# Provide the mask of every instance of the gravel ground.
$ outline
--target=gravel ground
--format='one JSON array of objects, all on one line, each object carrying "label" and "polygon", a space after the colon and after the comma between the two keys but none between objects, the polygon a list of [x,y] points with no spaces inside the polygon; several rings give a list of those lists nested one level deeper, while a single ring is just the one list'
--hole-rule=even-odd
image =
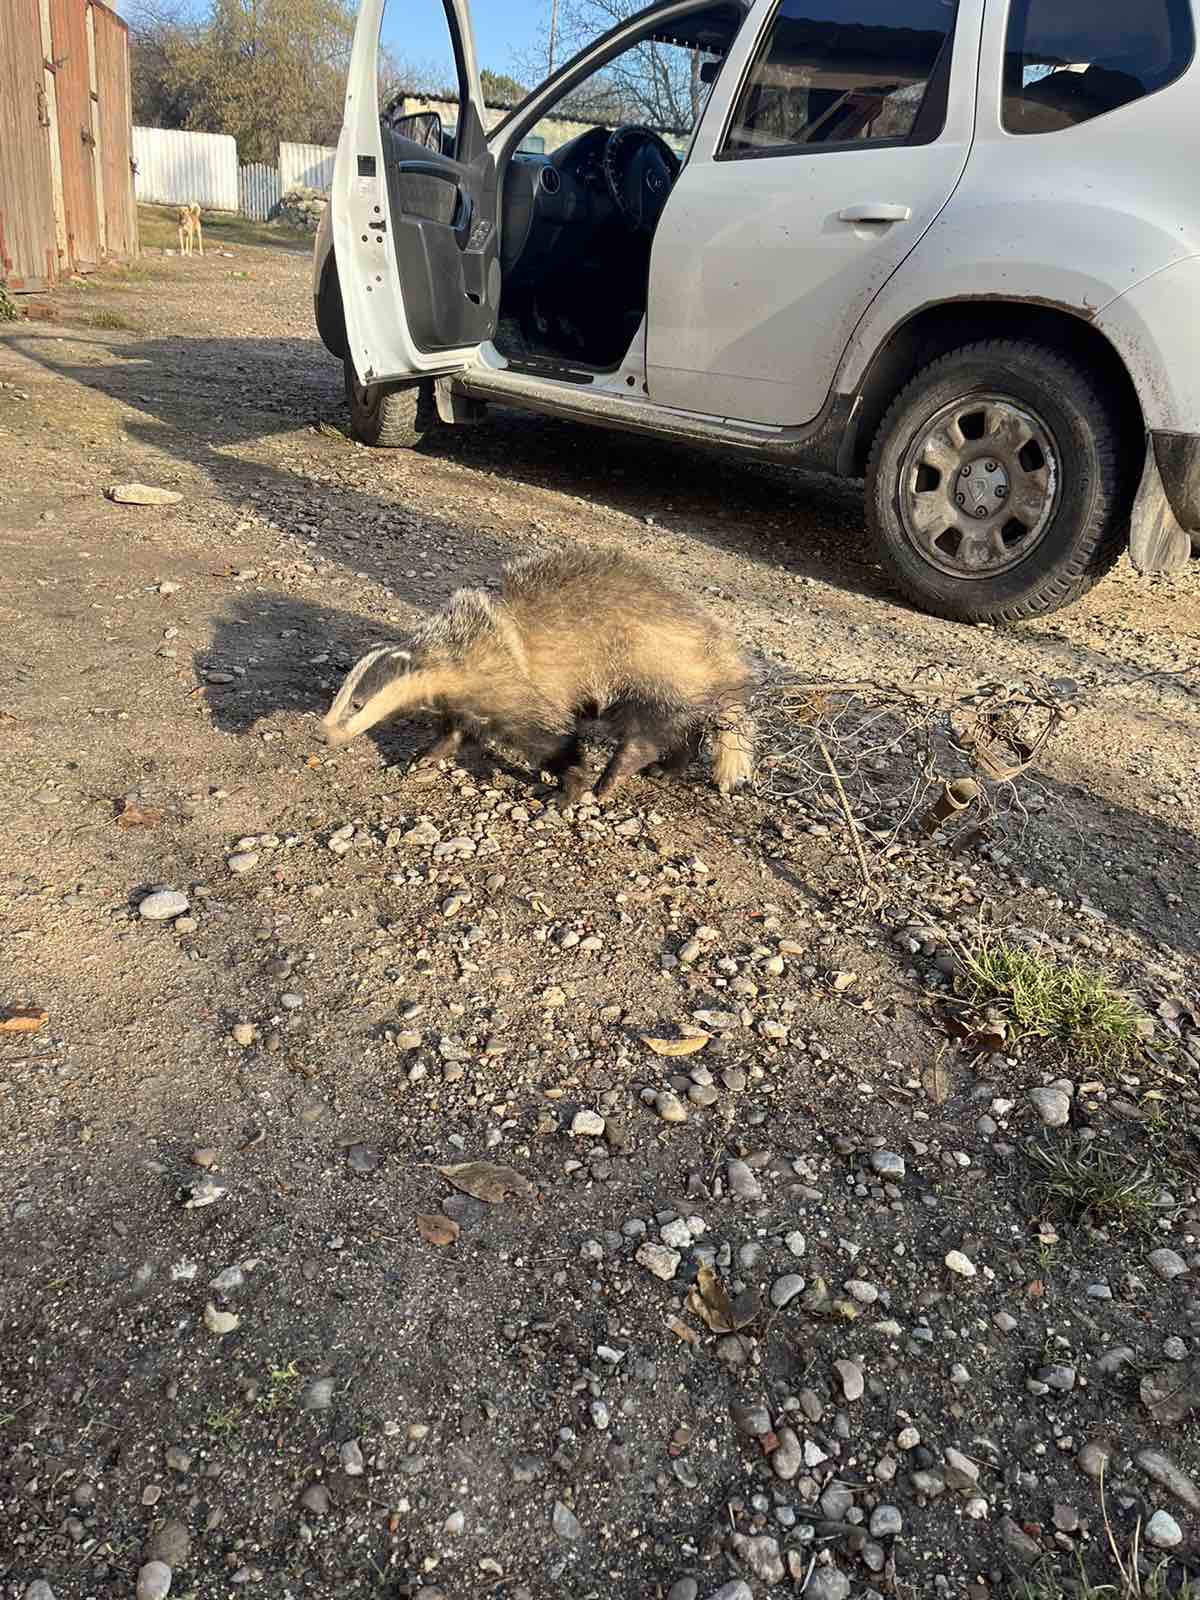
[{"label": "gravel ground", "polygon": [[[313,341],[304,250],[223,243],[209,232],[204,261],[161,256],[61,293],[48,315],[0,334],[0,816],[0,1296],[0,1595],[25,1600],[246,1593],[601,1600],[997,1596],[1079,1574],[1110,1582],[1136,1539],[1174,1589],[1200,1567],[1200,917],[1194,751],[1200,716],[1200,572],[1147,581],[1123,567],[1073,611],[1009,634],[929,620],[892,600],[865,553],[854,486],[509,414],[418,453],[375,454],[347,443],[338,369]],[[1045,750],[1024,828],[963,854],[906,835],[876,869],[883,909],[864,910],[836,810],[744,796],[725,804],[702,782],[634,781],[611,808],[564,812],[513,765],[479,755],[461,769],[405,774],[419,731],[403,723],[328,759],[316,726],[346,665],[509,557],[566,541],[602,541],[655,559],[766,655],[807,677],[971,688],[980,678],[1075,680],[1084,710]],[[1026,1045],[981,1056],[948,1036],[942,999],[980,922],[1107,973],[1145,1008],[1145,1043],[1123,1067]],[[1037,1153],[1101,1152],[1149,1198],[1125,1231],[1055,1214],[1038,1183]],[[179,492],[170,506],[114,505],[104,487],[134,480]],[[703,1049],[665,1058],[646,1045],[700,1024]],[[19,1006],[48,1014],[40,1028],[2,1027]]]}]

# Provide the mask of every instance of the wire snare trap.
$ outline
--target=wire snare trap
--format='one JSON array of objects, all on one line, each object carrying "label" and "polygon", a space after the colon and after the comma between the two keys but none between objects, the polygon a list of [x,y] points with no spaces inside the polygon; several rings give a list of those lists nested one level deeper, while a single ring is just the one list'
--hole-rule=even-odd
[{"label": "wire snare trap", "polygon": [[1067,679],[1043,685],[987,682],[963,696],[945,696],[929,690],[868,682],[828,682],[779,679],[763,685],[753,706],[760,734],[754,784],[762,798],[796,801],[826,815],[839,813],[846,824],[865,890],[873,884],[867,851],[882,852],[906,831],[931,837],[940,830],[951,834],[952,850],[989,837],[1015,817],[1023,824],[1029,816],[1016,786],[1058,729],[1077,714],[1076,685]]}]

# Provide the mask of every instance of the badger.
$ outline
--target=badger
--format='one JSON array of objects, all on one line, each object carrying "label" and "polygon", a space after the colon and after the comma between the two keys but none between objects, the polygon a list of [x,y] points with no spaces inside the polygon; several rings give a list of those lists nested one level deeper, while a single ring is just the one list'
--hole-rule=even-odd
[{"label": "badger", "polygon": [[566,549],[513,562],[504,568],[498,597],[478,588],[458,590],[403,648],[384,646],[367,653],[348,673],[322,724],[328,744],[337,748],[394,714],[434,717],[440,736],[417,760],[427,764],[456,753],[466,740],[494,742],[519,748],[537,769],[557,778],[568,804],[590,787],[580,733],[591,722],[616,745],[594,794],[606,800],[625,779],[656,763],[677,774],[684,772],[709,734],[713,778],[726,795],[751,775],[754,726],[749,703],[755,672],[732,638],[706,613],[647,566],[614,551]]}]

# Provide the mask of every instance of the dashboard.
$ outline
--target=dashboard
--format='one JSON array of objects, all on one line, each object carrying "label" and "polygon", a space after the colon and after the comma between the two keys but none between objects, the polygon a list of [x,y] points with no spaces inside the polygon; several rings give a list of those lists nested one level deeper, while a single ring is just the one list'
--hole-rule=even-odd
[{"label": "dashboard", "polygon": [[570,257],[586,250],[592,232],[619,218],[605,175],[603,157],[611,130],[596,126],[547,155],[517,152],[511,159],[505,175],[502,202],[501,264],[505,278],[516,286],[523,280],[534,281],[552,267],[567,265]]}]

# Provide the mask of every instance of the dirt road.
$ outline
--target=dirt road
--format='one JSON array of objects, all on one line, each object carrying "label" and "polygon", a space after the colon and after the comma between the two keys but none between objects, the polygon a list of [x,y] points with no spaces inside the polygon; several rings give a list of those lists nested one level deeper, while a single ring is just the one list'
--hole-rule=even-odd
[{"label": "dirt road", "polygon": [[[1005,1594],[1014,1571],[1113,1574],[1094,1473],[1106,1451],[1108,1515],[1120,1550],[1152,1514],[1179,1573],[1200,1551],[1200,1147],[1196,1142],[1200,931],[1196,755],[1200,716],[1200,569],[1168,582],[1119,570],[1075,610],[1011,634],[932,621],[893,601],[869,560],[853,487],[512,414],[416,453],[373,454],[346,441],[339,371],[312,338],[306,249],[222,242],[216,230],[203,261],[158,256],[58,297],[56,318],[0,328],[0,807],[0,1013],[45,1008],[42,1027],[0,1037],[0,1596],[128,1596],[145,1559],[165,1560],[177,1594],[345,1594],[735,1600],[807,1586],[810,1598]],[[516,770],[484,759],[448,774],[404,775],[417,731],[404,725],[327,760],[315,727],[345,666],[508,558],[566,540],[606,541],[661,564],[769,658],[804,677],[971,688],[978,680],[1074,680],[1083,709],[1039,760],[1029,825],[960,856],[907,838],[875,869],[884,907],[864,910],[836,806],[718,800],[701,782],[638,781],[612,812],[563,814]],[[1106,972],[1144,1004],[1152,1037],[1131,1063],[1093,1067],[1033,1046],[974,1056],[947,1038],[937,995],[982,920]],[[1136,1226],[1053,1214],[1029,1151],[1080,1152],[1088,1145],[1152,1186]],[[762,1299],[742,1334],[714,1332],[689,1297],[706,1267]],[[462,1192],[437,1169],[471,1159],[513,1167],[527,1183],[494,1204]],[[700,1054],[662,1061],[643,1042],[695,1023],[712,1035]],[[114,505],[104,488],[135,480],[181,492],[168,507]],[[1156,1407],[1142,1380],[1162,1369],[1186,1402]],[[181,896],[165,921],[138,909],[157,890]]]}]

